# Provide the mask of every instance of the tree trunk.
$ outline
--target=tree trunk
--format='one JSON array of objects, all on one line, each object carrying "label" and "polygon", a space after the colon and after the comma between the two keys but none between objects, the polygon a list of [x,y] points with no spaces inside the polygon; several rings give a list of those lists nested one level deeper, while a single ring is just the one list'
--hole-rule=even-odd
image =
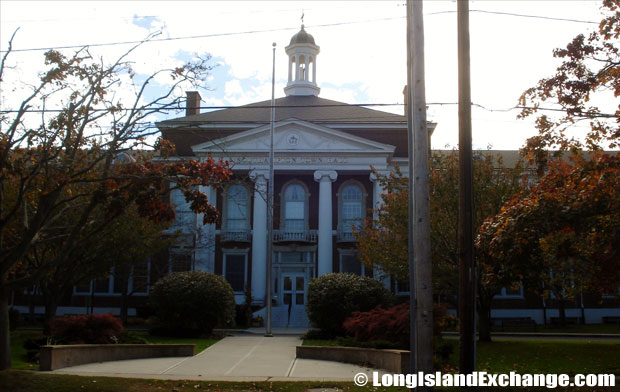
[{"label": "tree trunk", "polygon": [[43,333],[46,335],[50,335],[51,331],[51,326],[50,324],[52,320],[56,315],[57,311],[58,303],[54,295],[47,296],[45,305],[44,326]]},{"label": "tree trunk", "polygon": [[10,338],[9,321],[9,305],[8,307],[9,299],[8,294],[4,288],[0,288],[0,370],[10,369],[11,365]]},{"label": "tree trunk", "polygon": [[128,295],[126,287],[122,290],[122,291],[120,299],[120,317],[121,321],[124,326],[127,326],[128,312]]},{"label": "tree trunk", "polygon": [[559,322],[559,325],[563,327],[566,326],[566,316],[565,301],[562,297],[562,299],[558,299]]},{"label": "tree trunk", "polygon": [[491,342],[491,306],[492,296],[489,298],[481,293],[479,297],[479,341]]}]

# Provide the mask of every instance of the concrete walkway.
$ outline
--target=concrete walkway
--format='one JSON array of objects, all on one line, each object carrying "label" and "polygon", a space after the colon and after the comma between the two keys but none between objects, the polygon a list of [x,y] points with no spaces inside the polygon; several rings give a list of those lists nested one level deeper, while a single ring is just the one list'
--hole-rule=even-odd
[{"label": "concrete walkway", "polygon": [[160,358],[129,360],[88,364],[55,370],[54,373],[81,375],[142,378],[177,379],[228,381],[298,381],[305,380],[338,381],[352,381],[354,375],[361,372],[371,376],[374,369],[336,362],[302,359],[296,359],[295,347],[301,344],[299,337],[287,336],[264,337],[260,336],[232,336],[225,338],[193,357],[175,358]]}]

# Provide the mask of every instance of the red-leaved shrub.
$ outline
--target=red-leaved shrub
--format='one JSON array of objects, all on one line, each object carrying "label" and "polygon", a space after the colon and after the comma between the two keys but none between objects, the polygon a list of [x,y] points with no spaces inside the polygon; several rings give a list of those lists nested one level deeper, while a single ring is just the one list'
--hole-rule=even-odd
[{"label": "red-leaved shrub", "polygon": [[119,319],[109,314],[93,314],[89,315],[80,315],[65,317],[57,317],[52,320],[50,324],[50,331],[52,336],[59,342],[66,344],[107,344],[116,343],[119,338],[126,333]]},{"label": "red-leaved shrub", "polygon": [[[349,318],[344,322],[343,326],[347,334],[354,336],[355,340],[360,342],[371,341],[387,341],[395,344],[400,348],[405,350],[409,349],[410,326],[409,307],[409,303],[404,303],[385,309],[379,307],[367,312],[354,312],[352,317]],[[435,335],[439,335],[444,323],[446,316],[446,311],[445,306],[433,304],[433,330]]]}]

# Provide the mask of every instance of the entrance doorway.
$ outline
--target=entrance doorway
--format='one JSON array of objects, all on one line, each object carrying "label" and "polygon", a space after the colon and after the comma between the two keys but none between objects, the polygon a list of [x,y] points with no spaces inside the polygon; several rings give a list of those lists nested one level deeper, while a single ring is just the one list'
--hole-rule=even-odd
[{"label": "entrance doorway", "polygon": [[290,308],[299,307],[304,307],[306,302],[305,291],[305,277],[303,273],[288,273],[282,272],[282,296],[283,304]]}]

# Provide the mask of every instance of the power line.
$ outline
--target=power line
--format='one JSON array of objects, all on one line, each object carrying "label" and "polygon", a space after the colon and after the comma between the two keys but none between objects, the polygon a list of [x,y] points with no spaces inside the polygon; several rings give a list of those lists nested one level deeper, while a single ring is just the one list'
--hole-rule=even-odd
[{"label": "power line", "polygon": [[[377,107],[404,106],[404,103],[360,103],[354,104],[341,103],[337,104],[292,105],[276,105],[277,109],[288,108],[323,108],[346,107]],[[508,108],[490,108],[480,104],[472,102],[472,106],[491,112],[508,112],[516,110],[532,109],[538,111],[543,111],[566,112],[566,109],[558,108],[523,106],[515,106]],[[201,106],[196,109],[215,110],[234,109],[238,110],[251,109],[271,109],[271,105],[254,105],[230,106]],[[620,115],[613,113],[585,113],[574,115],[578,117],[597,117],[620,118]],[[64,111],[67,109],[27,109],[23,112],[42,113],[51,113]],[[458,105],[458,102],[427,102],[426,106],[451,106]],[[158,108],[159,112],[174,111],[180,111],[185,109],[185,107],[170,107],[168,108]],[[147,110],[151,108],[145,107],[140,109],[126,108],[114,109],[115,112],[124,111]],[[11,109],[6,110],[0,110],[0,113],[16,113],[20,110]],[[95,112],[109,111],[109,108],[94,108],[90,111]],[[366,118],[377,118],[377,116],[365,117],[361,115],[350,120]],[[332,119],[314,119],[320,121],[329,121]],[[242,121],[232,121],[229,123],[245,123]],[[245,121],[248,123],[255,123],[258,121]],[[215,121],[219,123],[224,123],[227,121]],[[396,115],[398,114],[387,113],[391,115]],[[190,122],[195,124],[195,121]],[[208,112],[200,114],[207,114]]]},{"label": "power line", "polygon": [[[113,46],[144,43],[149,43],[189,39],[208,38],[243,35],[295,30],[299,27],[286,27],[284,28],[255,30],[197,35],[177,37],[157,38],[146,40],[121,41],[117,42],[74,45],[20,49],[13,49],[12,52],[42,51],[46,50],[69,49],[76,49],[86,47],[94,47]],[[534,15],[521,14],[505,12],[481,10],[470,10],[470,12],[499,15],[549,20],[591,24],[598,24],[598,22],[582,20]],[[312,25],[306,26],[309,28],[317,28],[328,27],[393,20],[405,19],[404,15],[396,17],[390,17],[364,20]],[[456,13],[456,11],[441,11],[427,14],[428,15],[436,15]],[[6,52],[6,50],[0,50],[0,54]]]}]

